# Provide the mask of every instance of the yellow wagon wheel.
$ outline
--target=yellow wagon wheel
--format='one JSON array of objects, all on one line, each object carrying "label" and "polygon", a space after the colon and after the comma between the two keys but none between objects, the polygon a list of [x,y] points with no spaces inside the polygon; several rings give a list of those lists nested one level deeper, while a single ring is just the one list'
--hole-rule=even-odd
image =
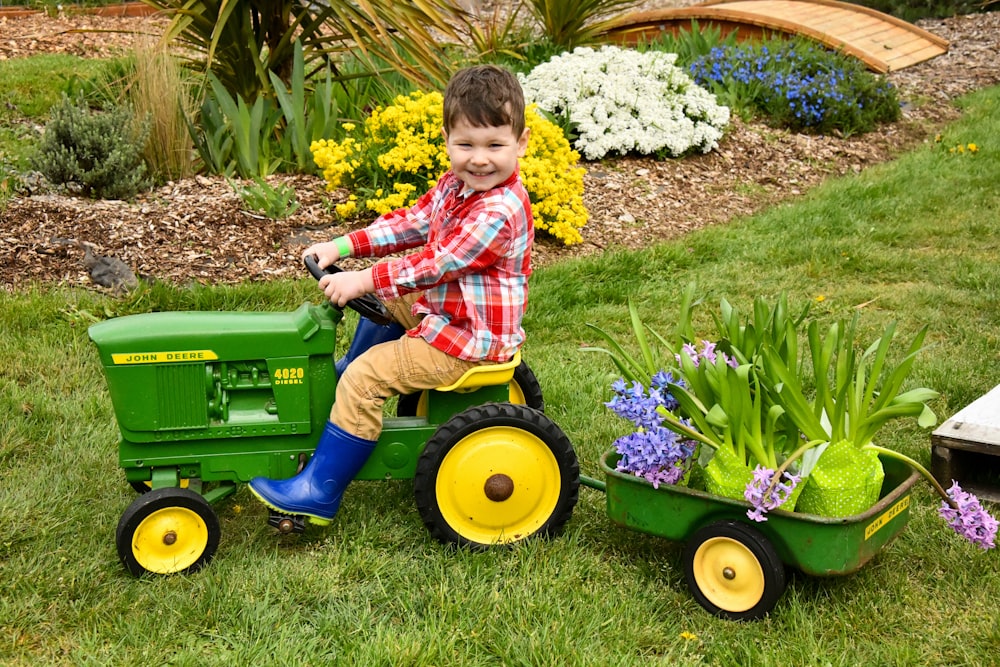
[{"label": "yellow wagon wheel", "polygon": [[762,617],[771,611],[782,594],[786,584],[785,567],[770,542],[760,532],[738,521],[720,521],[702,528],[695,533],[686,544],[683,557],[687,584],[696,601],[715,615],[732,620],[754,620]]},{"label": "yellow wagon wheel", "polygon": [[187,489],[169,487],[152,490],[137,497],[121,516],[116,533],[116,545],[120,560],[132,575],[139,576],[146,573],[167,574],[197,571],[211,560],[219,544],[220,530],[217,516],[207,501],[200,495]]},{"label": "yellow wagon wheel", "polygon": [[570,518],[578,497],[579,467],[572,445],[559,427],[542,413],[523,405],[496,403],[469,408],[442,425],[428,441],[418,461],[413,490],[418,510],[431,535],[443,542],[478,547],[512,543],[538,535],[556,535]]}]

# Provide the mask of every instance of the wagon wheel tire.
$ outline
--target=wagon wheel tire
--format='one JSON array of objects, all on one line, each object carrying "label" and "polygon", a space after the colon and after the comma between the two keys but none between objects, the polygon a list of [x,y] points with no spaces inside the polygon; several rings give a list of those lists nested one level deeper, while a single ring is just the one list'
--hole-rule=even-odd
[{"label": "wagon wheel tire", "polygon": [[714,615],[731,620],[757,620],[768,614],[775,606],[786,586],[785,567],[771,543],[756,529],[736,521],[720,521],[704,527],[695,532],[684,548],[683,559],[687,585],[697,602]]},{"label": "wagon wheel tire", "polygon": [[[544,399],[541,386],[535,375],[526,362],[522,360],[515,370],[509,385],[509,402],[518,405],[526,405],[544,413]],[[401,395],[398,400],[396,414],[401,417],[414,416],[427,416],[427,391],[413,394]]]},{"label": "wagon wheel tire", "polygon": [[134,500],[122,515],[116,531],[116,545],[120,561],[132,575],[137,577],[147,573],[160,574],[189,573],[196,571],[211,561],[218,546],[221,532],[217,515],[207,501],[195,491],[173,487],[152,489]]},{"label": "wagon wheel tire", "polygon": [[499,544],[509,544],[537,536],[556,536],[571,517],[579,492],[579,464],[571,443],[559,427],[542,413],[526,406],[506,403],[491,403],[469,408],[440,426],[426,444],[418,460],[414,484],[415,501],[422,519],[432,536],[444,543],[480,549]]}]

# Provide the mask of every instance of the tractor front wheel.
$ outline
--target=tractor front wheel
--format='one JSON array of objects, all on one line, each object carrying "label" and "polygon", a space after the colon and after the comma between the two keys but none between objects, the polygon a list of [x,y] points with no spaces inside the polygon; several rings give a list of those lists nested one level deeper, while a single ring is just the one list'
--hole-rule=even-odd
[{"label": "tractor front wheel", "polygon": [[121,516],[116,532],[116,545],[120,560],[132,575],[139,576],[146,573],[167,574],[197,571],[211,560],[218,546],[221,532],[217,515],[207,501],[199,494],[187,489],[168,487],[151,490],[135,499]]},{"label": "tractor front wheel", "polygon": [[443,424],[428,441],[418,461],[414,486],[417,507],[425,524],[433,536],[442,542],[475,547],[512,543],[537,535],[556,535],[571,516],[578,497],[579,465],[571,443],[558,426],[542,413],[523,405],[494,403],[471,407]]}]

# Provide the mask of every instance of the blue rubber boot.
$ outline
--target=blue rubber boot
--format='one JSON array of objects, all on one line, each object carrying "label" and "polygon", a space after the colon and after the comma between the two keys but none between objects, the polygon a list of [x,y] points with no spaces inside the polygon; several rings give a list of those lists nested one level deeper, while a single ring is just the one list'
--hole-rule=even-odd
[{"label": "blue rubber boot", "polygon": [[405,332],[405,328],[395,322],[385,325],[380,325],[364,317],[361,317],[348,350],[342,358],[336,361],[335,366],[338,377],[342,376],[344,371],[349,363],[373,346],[400,338]]},{"label": "blue rubber boot", "polygon": [[266,506],[281,513],[308,516],[311,522],[318,525],[328,525],[337,513],[345,489],[365,463],[375,446],[376,442],[360,438],[344,431],[329,421],[313,454],[305,468],[298,475],[278,481],[258,476],[250,481],[249,488]]}]

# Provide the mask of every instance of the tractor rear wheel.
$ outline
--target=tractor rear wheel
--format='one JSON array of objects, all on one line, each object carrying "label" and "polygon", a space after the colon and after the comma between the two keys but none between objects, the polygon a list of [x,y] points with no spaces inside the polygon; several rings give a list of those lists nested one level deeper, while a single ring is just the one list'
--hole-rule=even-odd
[{"label": "tractor rear wheel", "polygon": [[471,407],[443,424],[427,442],[418,461],[414,486],[417,508],[430,533],[441,542],[481,548],[497,544],[508,544],[538,535],[547,536],[558,534],[569,519],[578,498],[579,482],[579,465],[571,443],[559,427],[542,413],[523,405],[495,403]]}]

